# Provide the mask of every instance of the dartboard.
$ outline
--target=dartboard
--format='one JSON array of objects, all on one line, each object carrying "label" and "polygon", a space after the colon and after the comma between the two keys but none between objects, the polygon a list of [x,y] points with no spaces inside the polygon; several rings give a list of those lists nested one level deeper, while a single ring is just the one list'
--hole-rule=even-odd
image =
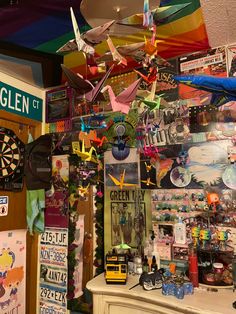
[{"label": "dartboard", "polygon": [[24,145],[22,141],[18,138],[12,130],[4,128],[5,127],[0,127],[0,189],[7,190],[15,190],[22,189],[23,183],[23,178],[22,180],[23,175],[24,159]]}]

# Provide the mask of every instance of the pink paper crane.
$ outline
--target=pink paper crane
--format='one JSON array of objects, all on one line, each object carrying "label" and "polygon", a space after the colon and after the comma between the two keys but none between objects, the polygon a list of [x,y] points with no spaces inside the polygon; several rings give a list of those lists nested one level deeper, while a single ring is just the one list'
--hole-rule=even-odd
[{"label": "pink paper crane", "polygon": [[139,79],[134,82],[118,95],[116,96],[113,91],[111,86],[109,85],[105,86],[102,91],[103,92],[107,90],[109,95],[110,100],[110,104],[112,108],[113,111],[119,111],[126,114],[129,112],[131,104],[135,99],[138,88],[141,81],[141,79]]},{"label": "pink paper crane", "polygon": [[87,102],[91,103],[95,101],[96,99],[103,100],[105,99],[101,93],[101,90],[106,80],[110,74],[114,66],[113,64],[100,81],[94,86],[87,80],[86,80],[80,75],[75,73],[65,66],[61,65],[63,71],[68,80],[68,84],[77,91],[77,96],[78,94],[80,98],[84,98]]}]

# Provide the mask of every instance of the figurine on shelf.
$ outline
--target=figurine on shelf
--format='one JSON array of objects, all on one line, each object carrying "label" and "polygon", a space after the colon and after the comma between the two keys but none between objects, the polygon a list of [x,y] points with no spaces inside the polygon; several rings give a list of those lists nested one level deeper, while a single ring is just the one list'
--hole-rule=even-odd
[{"label": "figurine on shelf", "polygon": [[220,211],[222,210],[222,206],[220,204],[220,198],[218,193],[213,192],[211,193],[207,193],[207,203],[209,207],[209,211],[210,210],[215,213]]},{"label": "figurine on shelf", "polygon": [[227,249],[228,234],[230,234],[230,230],[224,230],[226,231],[220,230],[222,231],[218,230],[217,231],[217,239],[219,243],[219,250],[224,251],[228,250]]},{"label": "figurine on shelf", "polygon": [[211,233],[209,229],[201,229],[200,232],[199,237],[201,245],[202,250],[203,249],[207,249],[210,243],[211,239]]},{"label": "figurine on shelf", "polygon": [[199,245],[200,228],[199,226],[194,226],[196,227],[192,227],[191,232],[192,237],[193,241],[193,243],[194,247],[198,247]]}]

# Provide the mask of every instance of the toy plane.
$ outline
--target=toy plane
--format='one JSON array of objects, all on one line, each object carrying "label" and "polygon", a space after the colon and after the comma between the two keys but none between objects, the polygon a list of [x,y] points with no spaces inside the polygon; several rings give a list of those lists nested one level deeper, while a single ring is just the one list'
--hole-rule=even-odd
[{"label": "toy plane", "polygon": [[122,173],[120,175],[120,180],[119,180],[111,175],[112,174],[108,174],[108,175],[116,186],[119,186],[121,190],[124,187],[138,186],[135,184],[130,183],[126,183],[124,182],[125,176],[125,168]]},{"label": "toy plane", "polygon": [[72,6],[70,9],[71,17],[75,38],[69,41],[64,45],[57,50],[57,52],[62,52],[79,51],[92,55],[95,53],[95,48],[94,50],[93,45],[96,45],[100,43],[104,40],[105,40],[109,31],[109,28],[114,24],[115,20],[113,20],[105,24],[92,29],[86,32],[81,35],[75,16]]},{"label": "toy plane", "polygon": [[138,79],[130,85],[123,91],[118,95],[116,96],[113,91],[111,86],[109,85],[105,86],[102,91],[103,93],[107,90],[109,95],[111,107],[114,112],[119,111],[126,114],[129,112],[132,103],[135,99],[136,95],[141,79]]},{"label": "toy plane", "polygon": [[[82,147],[80,147],[80,143],[78,142],[72,142],[72,147],[73,153],[78,155],[82,160],[86,161],[90,161],[96,163],[98,163],[98,159],[96,149],[93,147],[91,147],[89,151],[85,151],[85,147],[84,140],[82,142]],[[92,155],[94,151],[95,155],[95,156]]]},{"label": "toy plane", "polygon": [[213,93],[210,103],[218,107],[230,101],[236,101],[236,78],[231,77],[227,78],[218,77],[203,75],[184,75],[182,76],[175,76],[174,79],[180,83],[187,85],[191,87],[209,92]]},{"label": "toy plane", "polygon": [[155,183],[151,182],[151,180],[149,177],[145,180],[141,180],[141,182],[145,183],[146,186],[153,185],[157,185]]}]

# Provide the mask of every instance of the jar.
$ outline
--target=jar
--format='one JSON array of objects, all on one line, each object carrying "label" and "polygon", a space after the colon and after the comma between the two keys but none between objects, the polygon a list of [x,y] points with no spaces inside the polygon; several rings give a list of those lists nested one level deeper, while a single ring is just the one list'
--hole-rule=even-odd
[{"label": "jar", "polygon": [[224,269],[224,267],[222,263],[213,263],[213,270],[215,274],[220,274],[221,275],[223,273]]},{"label": "jar", "polygon": [[141,257],[137,256],[135,256],[134,261],[134,270],[135,274],[141,275],[143,271],[143,268],[142,261]]}]

